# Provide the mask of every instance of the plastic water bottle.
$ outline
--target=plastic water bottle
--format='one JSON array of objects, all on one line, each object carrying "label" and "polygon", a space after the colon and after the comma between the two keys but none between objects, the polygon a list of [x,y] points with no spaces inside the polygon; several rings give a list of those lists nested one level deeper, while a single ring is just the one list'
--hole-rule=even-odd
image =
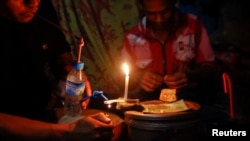
[{"label": "plastic water bottle", "polygon": [[83,74],[84,74],[83,70],[84,64],[83,62],[74,62],[72,71],[67,75],[66,84],[65,96],[64,105],[64,109],[65,115],[74,117],[76,116],[80,116],[82,111],[81,104],[81,99],[82,99],[85,88],[85,83],[86,79]]}]

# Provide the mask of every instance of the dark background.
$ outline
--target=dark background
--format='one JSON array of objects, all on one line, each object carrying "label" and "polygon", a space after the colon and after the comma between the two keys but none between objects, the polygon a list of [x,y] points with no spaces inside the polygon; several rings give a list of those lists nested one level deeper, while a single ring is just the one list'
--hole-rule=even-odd
[{"label": "dark background", "polygon": [[[198,16],[204,23],[206,27],[214,50],[217,56],[218,63],[221,67],[221,73],[226,72],[230,77],[232,84],[233,98],[235,114],[235,118],[240,121],[250,123],[250,109],[249,111],[250,103],[250,45],[249,41],[250,33],[250,1],[246,0],[179,0],[179,7],[183,12],[187,12],[192,13]],[[220,89],[218,96],[216,100],[220,103],[219,105],[224,108],[225,112],[229,110],[228,96],[223,91],[223,86],[221,82],[218,83]]]}]

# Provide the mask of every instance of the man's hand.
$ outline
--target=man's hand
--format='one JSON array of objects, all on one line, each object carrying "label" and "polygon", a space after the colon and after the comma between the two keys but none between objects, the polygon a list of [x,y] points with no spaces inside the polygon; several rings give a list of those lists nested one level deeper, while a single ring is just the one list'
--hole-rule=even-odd
[{"label": "man's hand", "polygon": [[177,73],[172,73],[174,74],[164,76],[164,83],[169,87],[167,88],[179,89],[184,87],[188,85],[188,81],[185,73],[181,72],[175,72]]},{"label": "man's hand", "polygon": [[148,92],[152,92],[153,91],[163,83],[163,77],[161,75],[147,71],[142,75],[142,77],[140,83],[140,87],[146,91]]},{"label": "man's hand", "polygon": [[107,140],[111,140],[111,139],[113,136],[113,130],[114,126],[110,118],[107,117],[104,113],[100,112],[83,118],[84,119],[81,119],[72,124],[70,131],[65,138],[65,140],[78,141],[83,141],[81,140],[87,141],[98,140],[102,141]]}]

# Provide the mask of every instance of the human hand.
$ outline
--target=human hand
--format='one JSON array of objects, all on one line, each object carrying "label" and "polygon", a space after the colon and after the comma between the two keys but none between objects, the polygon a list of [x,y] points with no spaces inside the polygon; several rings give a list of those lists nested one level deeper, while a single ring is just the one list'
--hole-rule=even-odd
[{"label": "human hand", "polygon": [[184,72],[175,72],[177,73],[172,73],[174,74],[164,76],[164,82],[168,87],[169,88],[175,89],[179,89],[184,87],[187,86],[188,82],[186,75]]},{"label": "human hand", "polygon": [[[84,96],[91,96],[92,94],[92,89],[89,81],[86,76],[85,87]],[[88,99],[82,102],[82,109],[87,109],[87,107],[89,103],[90,99]]]},{"label": "human hand", "polygon": [[148,92],[152,92],[153,91],[163,83],[163,77],[161,75],[147,71],[142,75],[142,77],[140,83],[140,87],[146,91]]},{"label": "human hand", "polygon": [[70,131],[65,137],[64,139],[66,140],[75,141],[83,141],[81,140],[87,141],[91,141],[93,140],[98,141],[98,140],[102,141],[106,141],[111,140],[111,139],[113,135],[113,130],[114,126],[110,118],[109,118],[102,112],[101,112],[83,118],[73,123],[72,123]]}]

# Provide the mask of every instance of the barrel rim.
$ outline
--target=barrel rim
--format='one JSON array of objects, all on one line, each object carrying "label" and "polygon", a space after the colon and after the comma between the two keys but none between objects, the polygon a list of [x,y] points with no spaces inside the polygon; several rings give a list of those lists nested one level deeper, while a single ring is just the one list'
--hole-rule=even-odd
[{"label": "barrel rim", "polygon": [[[200,105],[197,103],[185,100],[183,101],[188,105],[190,109],[186,111],[177,112],[171,113],[161,113],[157,114],[153,113],[145,113],[138,111],[131,110],[127,111],[124,112],[125,117],[130,118],[144,120],[172,120],[181,119],[185,118],[185,119],[189,118],[193,118],[199,116],[200,110]],[[152,102],[155,102],[157,100],[152,100]]]}]

